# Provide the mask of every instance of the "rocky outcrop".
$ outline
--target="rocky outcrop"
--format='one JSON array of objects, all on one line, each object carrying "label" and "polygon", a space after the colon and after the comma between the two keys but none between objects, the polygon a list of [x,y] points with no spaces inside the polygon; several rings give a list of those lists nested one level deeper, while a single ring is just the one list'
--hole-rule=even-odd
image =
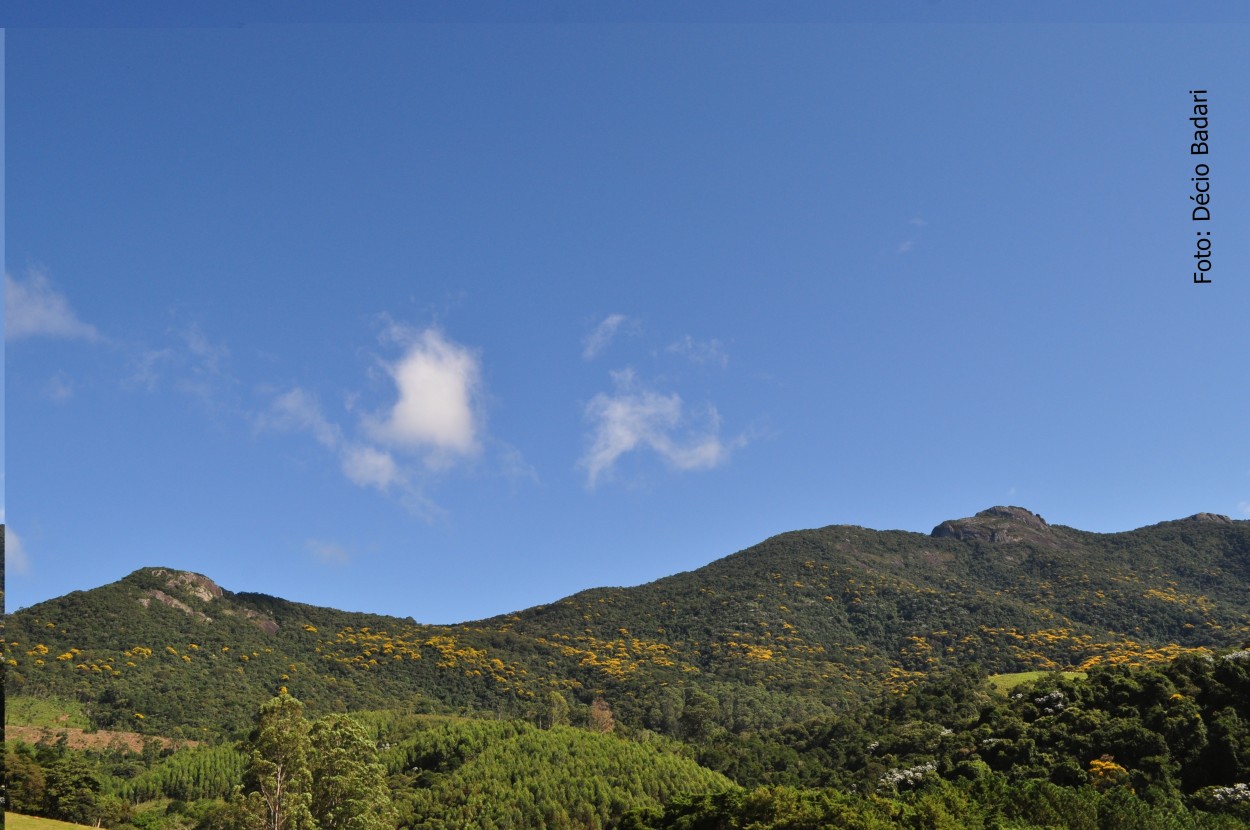
[{"label": "rocky outcrop", "polygon": [[139,599],[139,603],[145,608],[149,607],[153,598],[163,604],[206,622],[213,622],[209,616],[192,608],[180,600],[158,589],[150,589],[145,592],[145,596]]},{"label": "rocky outcrop", "polygon": [[272,635],[278,631],[281,625],[267,615],[250,608],[243,608],[238,610],[225,610],[225,613],[232,616],[241,616],[249,622],[267,634]]},{"label": "rocky outcrop", "polygon": [[995,506],[977,513],[974,517],[944,521],[932,530],[931,536],[937,538],[953,538],[965,541],[996,544],[1019,542],[1029,542],[1043,544],[1054,544],[1050,525],[1040,516],[1022,507],[1010,506]]},{"label": "rocky outcrop", "polygon": [[1216,514],[1205,512],[1201,512],[1188,517],[1182,521],[1190,522],[1211,523],[1229,525],[1234,525],[1233,521],[1228,515]]},{"label": "rocky outcrop", "polygon": [[184,592],[206,602],[221,598],[224,594],[223,589],[210,579],[199,574],[185,571],[174,571],[158,568],[151,570],[152,575],[158,577],[167,576],[166,588],[172,591]]}]

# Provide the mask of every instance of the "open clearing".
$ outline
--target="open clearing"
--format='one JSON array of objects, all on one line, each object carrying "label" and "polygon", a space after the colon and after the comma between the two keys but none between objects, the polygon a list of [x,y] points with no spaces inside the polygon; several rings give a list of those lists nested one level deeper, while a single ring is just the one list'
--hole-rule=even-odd
[{"label": "open clearing", "polygon": [[9,830],[80,830],[86,826],[49,819],[33,817],[9,812],[5,812],[5,827]]},{"label": "open clearing", "polygon": [[[987,680],[999,691],[1004,693],[1020,685],[1056,673],[1047,671],[1032,671],[1017,673],[992,675]],[[1074,672],[1066,671],[1057,673],[1068,679],[1083,679],[1087,676],[1085,672]]]}]

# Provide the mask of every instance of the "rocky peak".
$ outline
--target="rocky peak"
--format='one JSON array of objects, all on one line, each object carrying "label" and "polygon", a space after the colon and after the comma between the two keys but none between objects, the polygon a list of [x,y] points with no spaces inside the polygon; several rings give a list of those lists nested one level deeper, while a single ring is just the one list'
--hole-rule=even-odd
[{"label": "rocky peak", "polygon": [[1022,507],[1010,506],[995,506],[979,512],[974,517],[944,521],[932,530],[931,536],[938,538],[952,537],[960,540],[999,543],[1021,542],[1050,543],[1050,526],[1042,517]]},{"label": "rocky peak", "polygon": [[1232,525],[1233,521],[1228,515],[1216,514],[1205,512],[1200,512],[1181,521],[1200,523],[1210,523]]},{"label": "rocky peak", "polygon": [[153,576],[160,578],[165,578],[165,586],[168,590],[181,592],[197,598],[205,602],[210,602],[223,596],[224,592],[217,584],[207,577],[192,572],[171,570],[162,568],[153,568],[148,572]]}]

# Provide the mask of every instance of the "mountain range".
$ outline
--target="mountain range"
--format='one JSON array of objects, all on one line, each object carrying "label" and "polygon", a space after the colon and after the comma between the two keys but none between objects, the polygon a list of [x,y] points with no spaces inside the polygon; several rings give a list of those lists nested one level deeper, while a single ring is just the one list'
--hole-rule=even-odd
[{"label": "mountain range", "polygon": [[630,588],[598,588],[511,614],[449,626],[308,605],[262,594],[226,590],[208,576],[168,567],[145,567],[111,584],[49,600],[8,615],[5,635],[6,693],[78,701],[92,726],[191,738],[235,734],[248,725],[259,703],[284,688],[317,711],[402,708],[415,712],[487,712],[539,718],[557,697],[577,708],[605,702],[618,722],[683,737],[703,727],[692,714],[707,699],[709,718],[732,732],[767,729],[903,693],[936,669],[976,666],[989,674],[1161,663],[1184,653],[1236,647],[1250,638],[1250,522],[1207,513],[1119,533],[1099,534],[1052,524],[1021,507],[994,507],[970,517],[942,522],[929,535],[840,525],[784,533],[697,569]]}]

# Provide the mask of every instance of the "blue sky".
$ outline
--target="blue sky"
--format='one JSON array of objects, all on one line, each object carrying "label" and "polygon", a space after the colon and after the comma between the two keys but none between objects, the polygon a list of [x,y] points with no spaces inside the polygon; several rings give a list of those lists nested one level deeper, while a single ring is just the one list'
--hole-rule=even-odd
[{"label": "blue sky", "polygon": [[[920,531],[995,504],[1022,504],[1055,523],[1109,533],[1207,510],[1250,519],[1246,308],[1250,308],[1250,103],[1243,65],[1250,43],[1245,22],[1177,23],[1165,6],[1142,6],[1142,25],[1060,15],[1047,24],[941,22],[944,7],[917,3],[896,14],[760,21],[559,15],[491,22],[489,16],[352,25],[252,25],[230,28],[8,29],[6,46],[6,500],[8,608],[109,582],[147,564],[197,570],[232,590],[255,590],[317,604],[451,623],[516,610],[594,586],[636,584],[701,565],[786,530],[840,523]],[[1213,285],[1192,285],[1190,88],[1211,92]]]}]

